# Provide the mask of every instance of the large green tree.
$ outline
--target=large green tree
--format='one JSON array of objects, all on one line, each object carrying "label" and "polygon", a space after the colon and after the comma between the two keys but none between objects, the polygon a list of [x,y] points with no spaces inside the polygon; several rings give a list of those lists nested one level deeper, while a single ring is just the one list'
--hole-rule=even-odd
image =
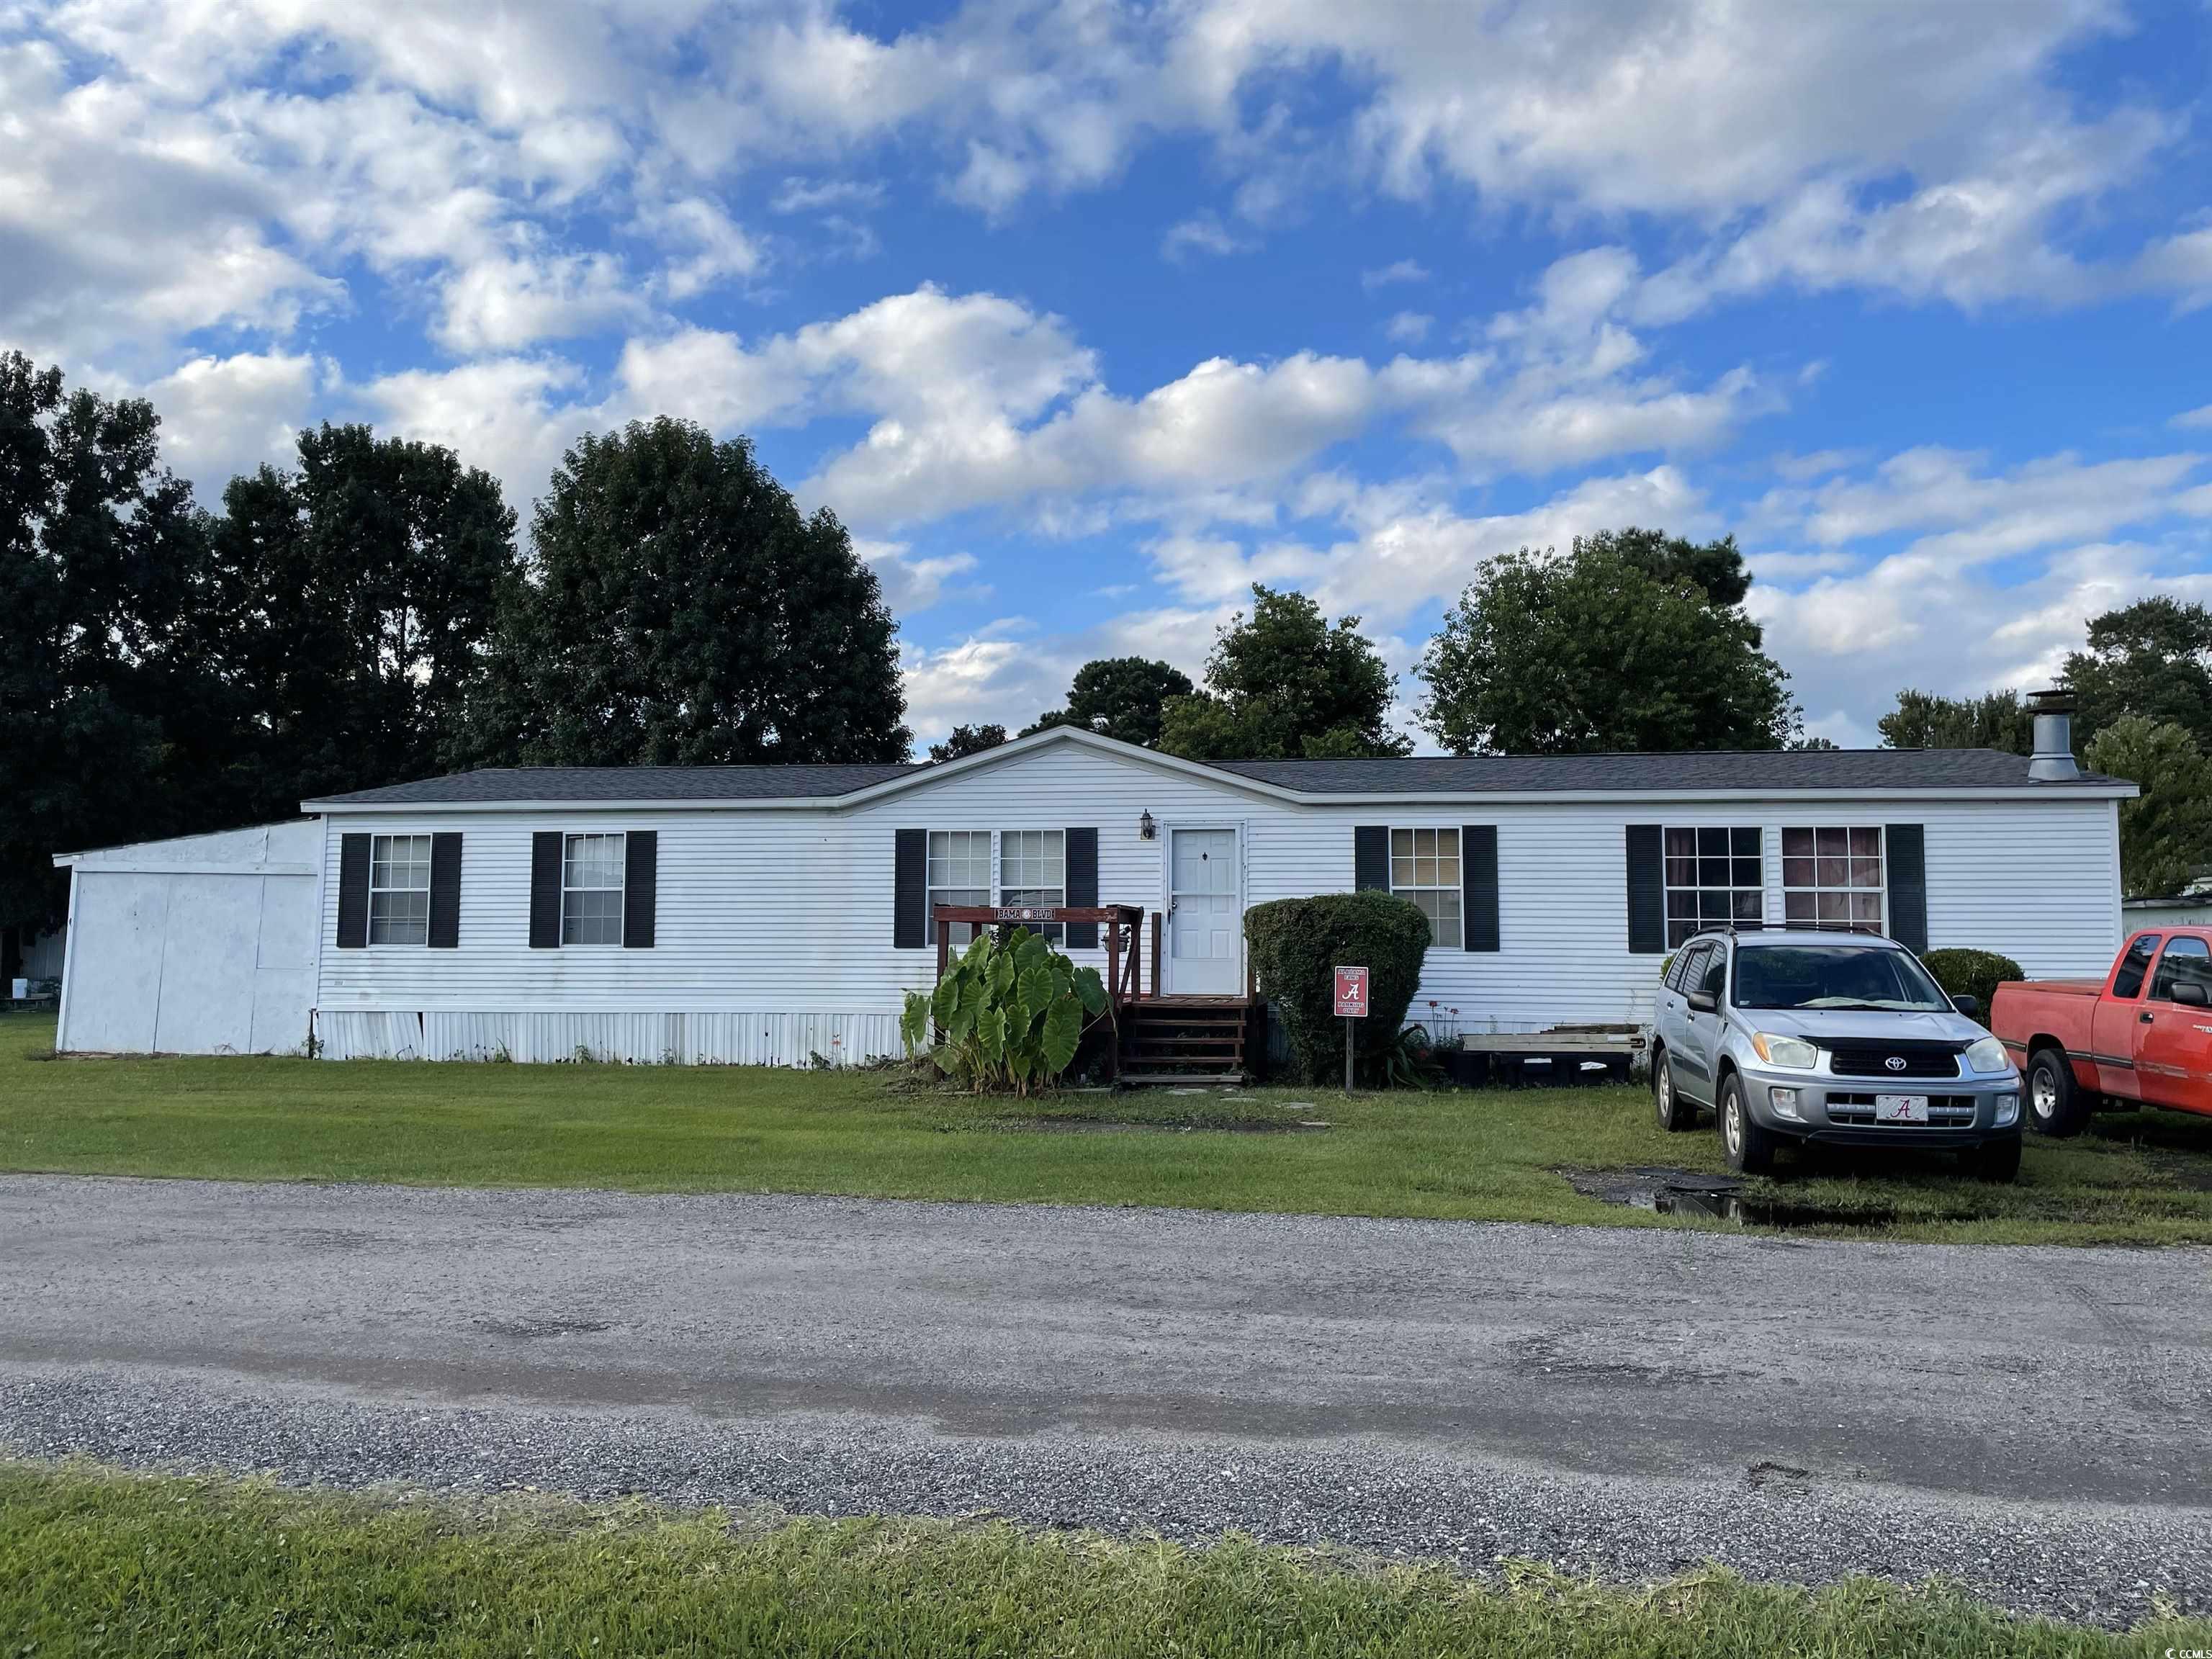
[{"label": "large green tree", "polygon": [[1022,734],[1063,725],[1079,726],[1132,744],[1153,748],[1159,743],[1169,699],[1192,695],[1195,688],[1187,676],[1164,661],[1130,656],[1088,661],[1075,672],[1065,707],[1044,714]]},{"label": "large green tree", "polygon": [[1167,699],[1158,746],[1167,752],[1194,759],[1329,757],[1410,753],[1411,743],[1385,722],[1396,682],[1371,643],[1358,631],[1359,617],[1346,615],[1331,626],[1311,598],[1255,584],[1251,614],[1238,613],[1217,635],[1202,690]]},{"label": "large green tree", "polygon": [[507,591],[490,677],[471,723],[478,757],[542,764],[713,763],[903,761],[910,748],[891,617],[873,572],[855,554],[846,530],[827,509],[805,517],[743,439],[720,441],[690,422],[662,418],[577,441],[535,510],[531,567]]},{"label": "large green tree", "polygon": [[2179,893],[2212,860],[2212,766],[2192,733],[2176,722],[2156,722],[2142,714],[2130,713],[2103,728],[2088,744],[2084,758],[2094,771],[2134,781],[2142,791],[2138,799],[2122,803],[2118,811],[2123,887],[2129,896],[2161,896]]},{"label": "large green tree", "polygon": [[2014,690],[1991,690],[1978,696],[1954,698],[1907,689],[1898,693],[1896,708],[1876,721],[1886,746],[1898,749],[1992,749],[2022,755],[2033,752],[2033,716]]},{"label": "large green tree", "polygon": [[60,373],[13,352],[0,356],[0,925],[9,949],[27,933],[52,930],[64,917],[67,882],[51,863],[54,853],[169,834],[193,827],[208,784],[192,761],[208,744],[209,679],[187,647],[188,623],[206,603],[205,538],[187,486],[160,465],[157,415],[143,399],[109,400],[66,386]]},{"label": "large green tree", "polygon": [[997,723],[957,725],[952,729],[946,739],[928,746],[932,762],[943,763],[987,750],[1004,744],[1009,739],[1004,726]]},{"label": "large green tree", "polygon": [[1493,560],[1445,617],[1418,671],[1430,690],[1419,720],[1452,753],[1773,749],[1790,742],[1801,724],[1783,669],[1761,650],[1762,631],[1741,608],[1751,579],[1731,538],[1703,544],[1634,528],[1577,538],[1566,556],[1526,549]]},{"label": "large green tree", "polygon": [[219,601],[214,645],[259,757],[250,801],[235,816],[241,819],[291,812],[304,796],[379,785],[436,772],[460,744],[465,705],[482,677],[502,592],[519,571],[513,515],[495,478],[437,446],[376,435],[364,425],[325,425],[301,434],[294,470],[264,466],[228,485],[212,538]]},{"label": "large green tree", "polygon": [[2192,734],[2200,748],[2212,753],[2212,611],[2161,594],[2090,619],[2086,649],[2068,655],[2064,678],[2078,702],[2075,729],[2077,753],[2100,732],[2127,714],[2139,715],[2152,722],[2177,724]]}]

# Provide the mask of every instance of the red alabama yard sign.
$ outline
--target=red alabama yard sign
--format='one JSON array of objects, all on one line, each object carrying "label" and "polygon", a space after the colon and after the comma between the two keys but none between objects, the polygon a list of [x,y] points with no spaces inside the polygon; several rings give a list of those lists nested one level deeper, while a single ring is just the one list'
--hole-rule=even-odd
[{"label": "red alabama yard sign", "polygon": [[1365,1018],[1368,1012],[1369,969],[1363,966],[1337,966],[1334,970],[1335,1012],[1340,1018]]}]

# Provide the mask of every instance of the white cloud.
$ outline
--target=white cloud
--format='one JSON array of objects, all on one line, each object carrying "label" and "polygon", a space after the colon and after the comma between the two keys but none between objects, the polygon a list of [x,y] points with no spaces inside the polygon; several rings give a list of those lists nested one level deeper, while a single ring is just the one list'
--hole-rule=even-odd
[{"label": "white cloud", "polygon": [[2168,424],[2179,428],[2194,430],[2212,428],[2212,404],[2174,416]]},{"label": "white cloud", "polygon": [[1430,271],[1417,261],[1411,258],[1402,258],[1382,267],[1363,271],[1361,280],[1363,288],[1370,292],[1383,287],[1397,284],[1423,283],[1431,279]]},{"label": "white cloud", "polygon": [[665,249],[672,258],[659,277],[662,289],[672,301],[687,301],[731,280],[753,275],[763,263],[759,246],[714,202],[694,196],[649,204],[639,213],[635,227]]},{"label": "white cloud", "polygon": [[243,353],[222,358],[204,356],[194,358],[142,389],[161,416],[163,459],[180,475],[191,480],[204,503],[212,506],[230,478],[269,460],[283,465],[290,459],[319,379],[316,362],[307,355]]},{"label": "white cloud", "polygon": [[1404,345],[1418,345],[1425,340],[1434,327],[1435,319],[1427,314],[1407,310],[1395,313],[1384,325],[1384,335],[1394,343]]},{"label": "white cloud", "polygon": [[606,423],[597,410],[579,408],[572,400],[584,382],[577,367],[554,358],[514,356],[484,360],[446,371],[411,370],[382,377],[358,389],[356,395],[365,413],[401,434],[453,448],[465,464],[486,469],[501,480],[509,504],[526,527],[532,499],[540,493],[565,449],[585,431]]},{"label": "white cloud", "polygon": [[1165,233],[1161,242],[1162,257],[1178,264],[1195,254],[1225,256],[1245,251],[1255,245],[1235,235],[1224,226],[1218,216],[1208,212],[1179,222]]}]

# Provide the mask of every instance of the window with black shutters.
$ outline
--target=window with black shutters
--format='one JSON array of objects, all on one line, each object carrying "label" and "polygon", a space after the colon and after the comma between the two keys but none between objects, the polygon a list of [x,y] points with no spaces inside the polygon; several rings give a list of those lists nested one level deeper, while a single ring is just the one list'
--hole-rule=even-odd
[{"label": "window with black shutters", "polygon": [[1663,833],[1668,948],[1677,948],[1704,927],[1760,921],[1764,915],[1762,832],[1758,827],[1668,827]]}]

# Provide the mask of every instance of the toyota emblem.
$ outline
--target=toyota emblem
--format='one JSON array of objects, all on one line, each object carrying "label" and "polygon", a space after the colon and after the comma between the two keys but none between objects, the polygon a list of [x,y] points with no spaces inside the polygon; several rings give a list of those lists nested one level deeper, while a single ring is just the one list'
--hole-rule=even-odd
[{"label": "toyota emblem", "polygon": [[1884,1064],[1887,1069],[1893,1073],[1902,1073],[1908,1068],[1908,1060],[1904,1056],[1892,1055],[1885,1060]]}]

